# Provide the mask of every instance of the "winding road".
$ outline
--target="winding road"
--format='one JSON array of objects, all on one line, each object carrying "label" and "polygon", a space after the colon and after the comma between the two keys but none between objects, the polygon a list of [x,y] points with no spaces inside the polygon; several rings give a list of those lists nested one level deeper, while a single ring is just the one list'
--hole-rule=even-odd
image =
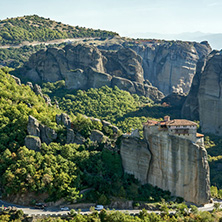
[{"label": "winding road", "polygon": [[73,42],[80,42],[84,40],[92,40],[96,38],[90,37],[87,38],[76,38],[60,39],[52,40],[45,42],[40,42],[36,41],[32,42],[23,42],[22,44],[16,45],[3,45],[5,46],[0,45],[0,48],[4,49],[11,48],[19,48],[25,46],[34,46],[44,44],[44,45],[57,44],[65,43],[70,42],[70,43]]}]

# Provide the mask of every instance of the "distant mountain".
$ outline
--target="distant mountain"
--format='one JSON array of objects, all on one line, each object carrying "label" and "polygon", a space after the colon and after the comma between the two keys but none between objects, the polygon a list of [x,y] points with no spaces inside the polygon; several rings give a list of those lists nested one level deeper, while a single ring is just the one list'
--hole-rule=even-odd
[{"label": "distant mountain", "polygon": [[212,48],[214,49],[218,49],[218,50],[222,49],[222,33],[217,33],[219,34],[214,33],[210,33],[194,32],[188,32],[177,34],[165,34],[149,32],[145,32],[147,33],[137,33],[129,34],[129,36],[136,38],[162,39],[169,40],[173,40],[192,41],[200,42],[203,41],[208,41]]},{"label": "distant mountain", "polygon": [[87,37],[112,37],[118,35],[117,33],[109,31],[100,30],[100,29],[96,30],[89,28],[74,26],[67,25],[60,22],[53,21],[48,18],[40,17],[37,15],[32,15],[30,16],[26,16],[8,19],[4,20],[0,20],[0,45],[5,45],[7,44],[12,45],[19,44],[25,41],[33,42],[34,41],[46,41],[51,40],[68,38]]}]

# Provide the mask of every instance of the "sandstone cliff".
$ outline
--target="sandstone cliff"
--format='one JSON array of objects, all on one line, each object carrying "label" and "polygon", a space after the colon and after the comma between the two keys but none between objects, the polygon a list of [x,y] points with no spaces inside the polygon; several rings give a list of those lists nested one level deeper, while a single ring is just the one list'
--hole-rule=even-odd
[{"label": "sandstone cliff", "polygon": [[182,116],[187,118],[192,119],[200,120],[200,123],[202,131],[207,133],[211,133],[222,136],[221,126],[222,128],[222,120],[221,116],[222,102],[221,88],[222,68],[221,69],[222,56],[221,52],[213,51],[207,58],[203,60],[199,63],[199,67],[195,76],[191,89],[183,106],[182,112]]},{"label": "sandstone cliff", "polygon": [[211,48],[207,42],[198,43],[177,41],[173,42],[161,41],[163,42],[152,42],[144,43],[141,45],[131,47],[142,57],[143,61],[144,78],[147,79],[162,92],[167,95],[173,92],[188,93],[196,70],[196,64],[200,58],[205,57],[211,52]]},{"label": "sandstone cliff", "polygon": [[218,52],[208,59],[204,70],[201,76],[198,94],[199,109],[200,123],[202,131],[215,134],[222,136],[222,111],[221,113],[222,107],[222,68],[221,63],[222,65],[222,52]]},{"label": "sandstone cliff", "polygon": [[144,141],[131,136],[127,136],[123,137],[121,145],[121,156],[125,172],[132,174],[144,184],[149,183],[164,190],[169,190],[172,195],[183,197],[187,201],[197,204],[204,204],[208,202],[210,197],[209,167],[207,160],[207,153],[205,148],[193,143],[189,140],[170,135],[164,132],[157,131],[152,133],[153,134],[148,133],[146,127],[144,127]]},{"label": "sandstone cliff", "polygon": [[64,79],[66,83],[66,87],[69,89],[79,89],[98,88],[105,85],[112,87],[117,86],[121,89],[129,91],[131,93],[136,93],[140,95],[147,96],[154,100],[161,100],[164,96],[157,88],[144,82],[142,63],[142,59],[136,52],[129,48],[121,48],[117,51],[101,51],[93,46],[80,44],[78,45],[68,45],[62,49],[54,48],[50,48],[46,50],[41,50],[35,54],[32,55],[24,67],[23,70],[25,77],[35,82],[53,82]]}]

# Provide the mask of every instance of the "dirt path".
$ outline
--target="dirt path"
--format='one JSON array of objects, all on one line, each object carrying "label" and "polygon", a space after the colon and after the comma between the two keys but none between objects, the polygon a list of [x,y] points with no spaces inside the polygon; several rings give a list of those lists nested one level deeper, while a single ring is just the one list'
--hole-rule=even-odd
[{"label": "dirt path", "polygon": [[25,46],[34,46],[42,44],[46,45],[55,44],[59,44],[67,42],[80,42],[84,40],[92,40],[96,38],[88,37],[90,38],[77,38],[61,39],[52,40],[45,42],[40,42],[36,41],[29,43],[31,42],[23,42],[22,44],[16,45],[12,46],[14,45],[7,45],[1,46],[0,44],[0,48],[4,49],[11,48],[19,48]]}]

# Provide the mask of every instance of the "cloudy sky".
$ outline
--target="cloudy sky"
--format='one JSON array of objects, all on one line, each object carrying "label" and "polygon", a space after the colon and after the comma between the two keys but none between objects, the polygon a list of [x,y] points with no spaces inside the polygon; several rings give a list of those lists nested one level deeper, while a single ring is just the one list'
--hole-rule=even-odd
[{"label": "cloudy sky", "polygon": [[129,36],[138,33],[148,33],[146,32],[169,34],[187,32],[194,32],[198,31],[208,33],[222,33],[222,0],[77,0],[4,0],[0,0],[0,6],[1,10],[0,17],[1,20],[7,18],[35,14],[68,24],[73,25],[78,25],[84,27],[97,28],[119,32],[118,33],[122,36]]}]

